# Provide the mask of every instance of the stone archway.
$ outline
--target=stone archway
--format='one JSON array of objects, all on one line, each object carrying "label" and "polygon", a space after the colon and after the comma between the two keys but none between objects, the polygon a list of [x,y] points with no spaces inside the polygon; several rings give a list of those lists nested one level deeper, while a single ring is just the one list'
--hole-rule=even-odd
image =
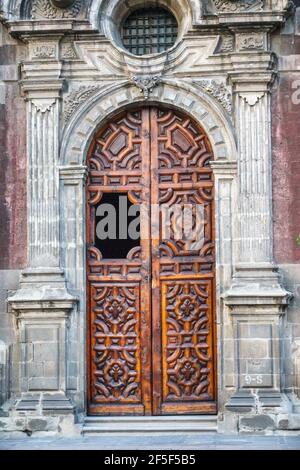
[{"label": "stone archway", "polygon": [[[80,298],[79,308],[72,327],[76,333],[78,343],[69,346],[69,357],[78,353],[78,344],[82,344],[85,339],[86,298],[85,293],[85,204],[86,156],[96,131],[116,113],[135,103],[140,106],[146,103],[142,94],[138,88],[127,82],[101,89],[90,97],[72,116],[66,127],[62,143],[60,175],[61,181],[61,232],[63,264],[71,291]],[[233,129],[228,115],[217,100],[206,93],[202,87],[181,82],[169,80],[153,90],[148,104],[168,107],[185,113],[200,123],[211,143],[215,159],[212,165],[215,177],[216,243],[217,260],[216,265],[216,311],[218,338],[222,337],[222,331],[220,294],[231,285],[233,241],[230,233],[233,233],[233,222],[231,209],[235,192],[236,159],[236,149]],[[85,362],[86,352],[81,348],[80,369],[81,384],[78,398],[83,410],[85,406]],[[222,377],[224,373],[222,360],[218,364],[218,376]],[[218,357],[222,354],[222,343],[218,347]],[[222,280],[220,280],[220,269],[222,269]],[[227,214],[225,220],[223,214]]]}]

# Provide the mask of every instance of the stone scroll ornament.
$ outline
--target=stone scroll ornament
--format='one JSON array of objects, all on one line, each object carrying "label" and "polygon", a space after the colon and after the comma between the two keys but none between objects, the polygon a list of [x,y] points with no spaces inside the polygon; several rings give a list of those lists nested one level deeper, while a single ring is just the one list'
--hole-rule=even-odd
[{"label": "stone scroll ornament", "polygon": [[263,0],[214,0],[214,3],[216,8],[218,12],[227,13],[241,12],[246,11],[250,11],[254,10],[255,11],[262,10],[263,8]]},{"label": "stone scroll ornament", "polygon": [[64,101],[64,122],[66,123],[72,116],[75,112],[77,108],[91,96],[99,91],[99,87],[95,86],[90,86],[86,87],[82,86],[77,90],[69,94],[69,95]]},{"label": "stone scroll ornament", "polygon": [[196,80],[195,82],[204,90],[219,101],[219,102],[228,114],[231,115],[232,109],[232,96],[227,88],[224,83],[219,83],[213,80]]},{"label": "stone scroll ornament", "polygon": [[40,19],[44,18],[51,19],[62,19],[73,18],[77,17],[80,12],[82,5],[82,0],[33,0],[32,9],[32,19]]},{"label": "stone scroll ornament", "polygon": [[137,86],[144,95],[146,101],[149,97],[152,91],[161,81],[161,77],[159,76],[133,76],[131,79],[133,83]]}]

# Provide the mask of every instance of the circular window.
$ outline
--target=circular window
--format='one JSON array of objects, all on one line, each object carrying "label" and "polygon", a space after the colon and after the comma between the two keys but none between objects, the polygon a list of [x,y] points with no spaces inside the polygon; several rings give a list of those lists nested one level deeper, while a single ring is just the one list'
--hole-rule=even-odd
[{"label": "circular window", "polygon": [[165,51],[174,45],[176,41],[178,33],[178,24],[176,18],[167,9],[161,8],[144,8],[133,11],[125,20],[123,24],[121,33],[124,47],[135,55],[143,55],[157,53]]}]

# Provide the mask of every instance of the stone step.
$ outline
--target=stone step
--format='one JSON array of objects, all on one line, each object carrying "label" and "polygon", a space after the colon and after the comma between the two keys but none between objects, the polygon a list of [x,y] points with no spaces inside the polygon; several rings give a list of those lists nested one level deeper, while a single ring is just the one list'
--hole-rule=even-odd
[{"label": "stone step", "polygon": [[107,435],[111,433],[125,435],[142,434],[147,435],[163,433],[190,434],[204,433],[209,434],[217,432],[217,416],[204,415],[202,416],[189,416],[137,417],[89,417],[85,418],[84,425],[82,431],[83,435]]}]

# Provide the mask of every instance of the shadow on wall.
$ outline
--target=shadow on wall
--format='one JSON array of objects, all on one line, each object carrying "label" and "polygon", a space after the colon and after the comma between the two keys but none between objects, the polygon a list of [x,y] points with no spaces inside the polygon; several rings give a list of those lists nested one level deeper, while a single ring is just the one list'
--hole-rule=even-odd
[{"label": "shadow on wall", "polygon": [[32,6],[33,0],[23,0],[20,11],[20,18],[23,20],[27,19],[31,19],[32,10]]},{"label": "shadow on wall", "polygon": [[7,346],[6,346],[4,342],[0,341],[0,407],[2,406],[9,397],[8,395],[9,385],[9,350]]}]

